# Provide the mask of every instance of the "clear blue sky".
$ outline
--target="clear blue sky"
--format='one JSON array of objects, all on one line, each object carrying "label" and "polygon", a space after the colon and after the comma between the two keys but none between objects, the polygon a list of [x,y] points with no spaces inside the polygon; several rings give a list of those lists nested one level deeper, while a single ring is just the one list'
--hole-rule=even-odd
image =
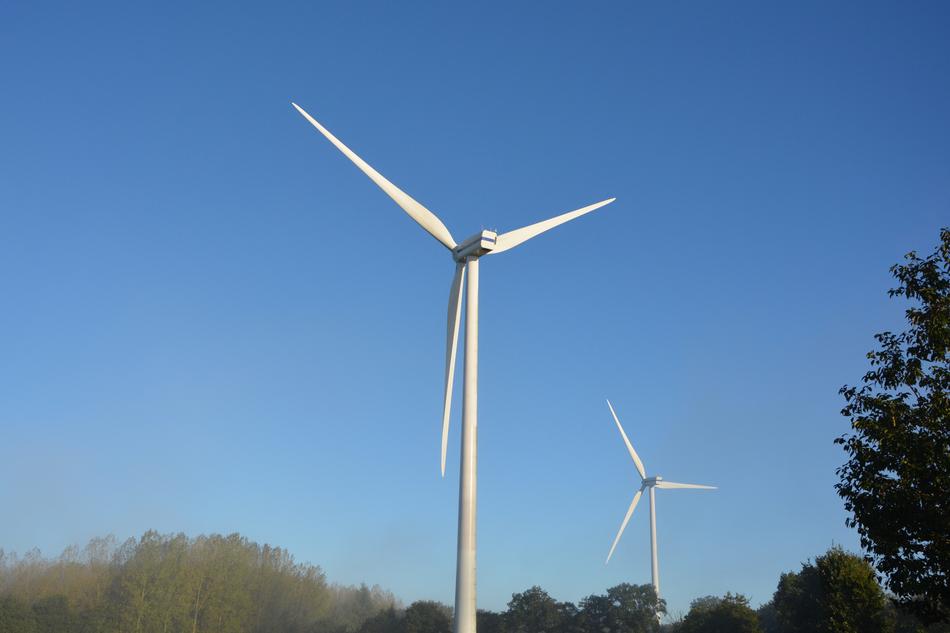
[{"label": "clear blue sky", "polygon": [[756,603],[769,599],[780,573],[836,544],[858,546],[833,487],[843,455],[832,439],[847,429],[837,388],[862,376],[874,332],[901,326],[903,304],[886,298],[890,266],[910,249],[930,250],[950,218],[950,15],[946,3],[618,3],[431,5],[344,3],[14,3],[0,7],[0,297],[0,547],[53,553],[97,534],[138,535],[144,531],[239,532],[323,566],[332,581],[380,583],[408,601],[425,597],[451,603],[453,596],[459,424],[455,417],[446,481],[437,476],[445,306],[453,266],[448,256],[289,106],[294,99],[398,185],[436,212],[460,239],[481,228],[512,229],[613,195],[617,203],[483,264],[481,306],[479,605],[502,609],[512,593],[539,583],[560,600],[576,600],[620,582],[649,582],[647,514],[638,511],[608,568],[602,561],[638,482],[603,400],[610,396],[649,469],[671,479],[720,485],[718,492],[658,492],[660,560],[664,593],[675,612],[700,595],[743,592]]}]

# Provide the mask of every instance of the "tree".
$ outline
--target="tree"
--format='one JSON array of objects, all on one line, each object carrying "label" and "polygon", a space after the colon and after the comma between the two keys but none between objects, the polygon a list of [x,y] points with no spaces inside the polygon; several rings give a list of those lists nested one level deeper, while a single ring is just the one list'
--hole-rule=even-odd
[{"label": "tree", "polygon": [[741,595],[728,593],[722,598],[709,597],[698,599],[693,601],[689,612],[678,629],[676,633],[762,633],[756,613],[749,606],[748,599]]},{"label": "tree", "polygon": [[592,633],[652,633],[659,630],[659,615],[666,612],[665,602],[658,598],[652,585],[634,585],[623,583],[607,590],[606,595],[591,595],[581,601],[578,617],[580,629]]},{"label": "tree", "polygon": [[622,583],[607,590],[607,596],[614,614],[615,621],[620,625],[617,631],[623,632],[646,631],[653,630],[654,624],[659,621],[660,615],[666,612],[665,601],[659,599],[652,585],[634,585],[627,583]]},{"label": "tree", "polygon": [[890,633],[893,629],[892,619],[888,617],[886,596],[875,578],[874,571],[864,559],[836,547],[816,559],[814,563],[804,563],[800,572],[782,574],[773,601],[780,631],[784,633]]},{"label": "tree", "polygon": [[875,336],[881,348],[867,354],[872,368],[864,375],[862,387],[845,386],[840,390],[847,403],[841,413],[851,419],[852,433],[835,439],[847,452],[849,460],[837,470],[840,480],[836,487],[851,515],[847,523],[858,530],[865,550],[902,606],[929,622],[950,621],[950,466],[950,251],[950,228],[941,230],[941,243],[931,255],[922,259],[914,251],[905,256],[905,263],[890,268],[899,285],[888,292],[891,297],[904,297],[913,303],[905,312],[908,329],[899,334],[884,331]]},{"label": "tree", "polygon": [[521,593],[514,594],[508,604],[508,608],[504,615],[504,628],[507,633],[555,633],[561,631],[565,623],[565,613],[561,605],[539,586],[534,586]]},{"label": "tree", "polygon": [[403,627],[404,633],[449,633],[452,628],[451,610],[447,606],[435,601],[416,601],[406,609],[403,620]]}]

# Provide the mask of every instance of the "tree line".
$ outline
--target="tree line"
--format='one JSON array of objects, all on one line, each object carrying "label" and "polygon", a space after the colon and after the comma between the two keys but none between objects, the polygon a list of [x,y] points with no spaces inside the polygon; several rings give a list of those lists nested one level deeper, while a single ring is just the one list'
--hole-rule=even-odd
[{"label": "tree line", "polygon": [[[389,591],[363,585],[353,587],[330,584],[319,566],[297,563],[285,549],[257,544],[237,534],[190,537],[181,534],[165,535],[152,531],[118,545],[112,537],[94,539],[82,549],[70,547],[57,558],[46,559],[35,550],[20,558],[0,552],[0,633],[451,633],[452,608],[437,602],[421,600],[404,607]],[[478,611],[478,633],[816,633],[949,633],[950,625],[924,625],[911,615],[896,610],[875,577],[873,568],[862,558],[835,547],[797,571],[781,574],[773,599],[755,610],[741,594],[695,599],[685,617],[667,618],[665,601],[657,598],[652,586],[623,583],[575,603],[558,601],[537,585],[512,596],[504,612]]]},{"label": "tree line", "polygon": [[[876,633],[950,633],[950,624],[925,624],[913,616],[896,608],[893,597],[886,594],[877,581],[872,567],[861,557],[834,547],[824,554],[802,564],[800,571],[781,574],[772,600],[754,610],[743,595],[728,593],[722,597],[708,596],[694,600],[685,616],[664,618],[662,625],[656,616],[666,612],[665,601],[656,599],[652,586],[622,584],[607,590],[606,594],[589,596],[576,605],[557,602],[537,586],[514,596],[502,614],[479,613],[479,633]],[[449,628],[437,630],[402,630],[397,633],[448,633]]]},{"label": "tree line", "polygon": [[138,539],[130,539],[118,545],[113,537],[92,539],[84,548],[69,547],[56,559],[44,559],[36,549],[20,558],[0,551],[0,633],[169,633],[230,632],[345,633],[356,630],[369,618],[384,610],[400,606],[393,594],[376,587],[351,587],[329,584],[319,566],[297,563],[285,549],[257,544],[237,534],[188,537],[182,534],[162,535],[151,530]]}]

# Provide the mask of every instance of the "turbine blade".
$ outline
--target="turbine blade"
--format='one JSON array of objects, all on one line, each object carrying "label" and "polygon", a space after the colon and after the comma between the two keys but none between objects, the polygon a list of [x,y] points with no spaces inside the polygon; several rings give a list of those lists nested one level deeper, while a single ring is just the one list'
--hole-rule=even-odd
[{"label": "turbine blade", "polygon": [[443,479],[445,472],[446,456],[455,368],[462,299],[462,289],[464,284],[465,264],[460,262],[457,266],[451,287],[448,305],[446,351],[445,384],[441,447],[441,471]]},{"label": "turbine blade", "polygon": [[451,250],[457,245],[450,232],[437,216],[385,178],[353,152],[306,112],[294,102],[293,106],[304,117],[391,198],[413,219],[425,230],[436,239]]},{"label": "turbine blade", "polygon": [[672,482],[664,480],[661,480],[656,483],[656,488],[671,489],[717,489],[717,487],[705,485],[689,484]]},{"label": "turbine blade", "polygon": [[530,239],[559,225],[588,213],[613,202],[616,198],[611,198],[549,219],[499,235],[496,240],[495,246],[491,253],[498,253],[512,248]]},{"label": "turbine blade", "polygon": [[611,547],[607,558],[604,565],[608,564],[611,557],[625,529],[642,494],[644,488],[642,485],[635,495],[630,505]]},{"label": "turbine blade", "polygon": [[642,479],[646,479],[646,472],[643,464],[624,431],[624,430],[608,398],[607,403],[610,410],[625,443],[629,453]]}]

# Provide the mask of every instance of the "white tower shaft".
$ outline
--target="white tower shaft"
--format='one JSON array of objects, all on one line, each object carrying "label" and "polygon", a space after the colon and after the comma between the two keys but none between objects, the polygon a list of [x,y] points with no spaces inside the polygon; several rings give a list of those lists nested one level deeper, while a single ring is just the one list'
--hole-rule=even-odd
[{"label": "white tower shaft", "polygon": [[656,524],[655,501],[655,487],[651,485],[649,488],[650,514],[650,527],[651,547],[652,569],[652,581],[657,597],[659,597],[659,582],[658,559],[657,547]]},{"label": "white tower shaft", "polygon": [[478,320],[479,262],[477,257],[468,257],[466,263],[468,281],[465,318],[465,347],[462,437],[460,479],[457,566],[454,624],[454,633],[476,633],[476,510],[477,488],[476,484],[477,462],[477,395],[478,373]]}]

